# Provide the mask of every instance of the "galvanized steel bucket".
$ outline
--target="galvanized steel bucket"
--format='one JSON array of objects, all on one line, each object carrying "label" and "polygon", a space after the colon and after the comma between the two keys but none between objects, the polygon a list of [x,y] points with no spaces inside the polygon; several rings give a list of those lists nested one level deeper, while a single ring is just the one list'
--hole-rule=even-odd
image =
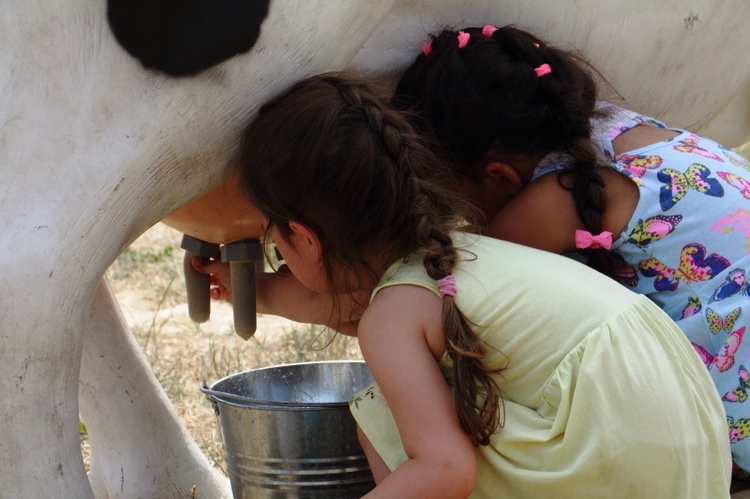
[{"label": "galvanized steel bucket", "polygon": [[347,405],[352,396],[373,381],[363,361],[326,361],[282,365],[248,371],[226,377],[209,386],[201,388],[214,407],[221,432],[227,468],[235,498],[321,498],[360,497],[373,488],[374,484],[368,464],[357,439],[355,423]]}]

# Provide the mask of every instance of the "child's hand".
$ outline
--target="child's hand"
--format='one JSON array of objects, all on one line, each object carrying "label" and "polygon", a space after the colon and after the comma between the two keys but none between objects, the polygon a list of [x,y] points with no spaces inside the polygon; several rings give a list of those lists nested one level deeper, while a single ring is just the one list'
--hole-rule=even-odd
[{"label": "child's hand", "polygon": [[191,262],[194,269],[201,273],[210,275],[210,285],[211,283],[210,298],[218,300],[224,300],[232,304],[231,275],[230,264],[222,262],[218,260],[194,256]]}]

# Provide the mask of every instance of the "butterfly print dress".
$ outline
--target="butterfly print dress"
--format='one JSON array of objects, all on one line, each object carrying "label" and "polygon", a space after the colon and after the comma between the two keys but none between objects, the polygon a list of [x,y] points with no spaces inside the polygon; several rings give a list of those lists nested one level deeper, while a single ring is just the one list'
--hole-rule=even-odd
[{"label": "butterfly print dress", "polygon": [[[620,134],[640,124],[646,124],[666,128],[662,122],[609,105],[602,105],[609,113],[607,118],[592,123],[602,160],[632,180],[639,188],[640,199],[627,227],[613,243],[612,249],[620,254],[630,266],[621,276],[621,282],[635,292],[646,295],[663,309],[682,329],[711,374],[724,401],[735,463],[746,471],[750,471],[750,405],[747,400],[750,359],[750,338],[745,338],[746,329],[750,326],[750,288],[746,280],[750,275],[750,162],[716,142],[683,130],[672,129],[680,134],[674,138],[615,156],[612,141]],[[554,165],[548,163],[534,173],[538,176],[567,166],[564,160]]]}]

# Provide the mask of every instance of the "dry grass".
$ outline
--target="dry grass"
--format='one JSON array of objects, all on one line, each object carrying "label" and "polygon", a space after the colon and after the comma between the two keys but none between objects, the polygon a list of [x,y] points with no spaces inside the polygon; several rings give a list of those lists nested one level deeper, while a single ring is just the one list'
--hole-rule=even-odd
[{"label": "dry grass", "polygon": [[[184,423],[204,452],[215,465],[225,470],[217,422],[210,404],[199,389],[204,379],[208,385],[228,375],[260,367],[306,361],[350,359],[362,359],[355,339],[338,335],[331,341],[333,333],[314,326],[296,323],[272,316],[258,316],[258,332],[246,342],[233,332],[231,305],[213,301],[211,319],[203,324],[195,324],[188,317],[182,268],[183,252],[180,247],[181,234],[162,224],[158,224],[143,235],[120,256],[107,273],[129,325],[150,363],[156,377],[162,385]],[[82,428],[82,447],[86,463],[89,455],[88,441]]]}]

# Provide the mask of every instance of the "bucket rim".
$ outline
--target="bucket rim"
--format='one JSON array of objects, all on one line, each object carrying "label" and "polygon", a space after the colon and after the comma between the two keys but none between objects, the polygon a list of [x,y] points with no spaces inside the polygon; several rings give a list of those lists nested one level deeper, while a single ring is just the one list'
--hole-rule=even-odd
[{"label": "bucket rim", "polygon": [[258,407],[270,409],[277,408],[290,408],[314,410],[322,410],[349,406],[349,401],[335,402],[307,402],[273,401],[258,399],[213,389],[219,384],[234,377],[249,373],[253,373],[286,367],[327,364],[351,364],[366,365],[365,360],[354,360],[344,360],[314,361],[280,364],[242,371],[224,377],[207,386],[205,380],[200,388],[209,400],[240,407]]}]

